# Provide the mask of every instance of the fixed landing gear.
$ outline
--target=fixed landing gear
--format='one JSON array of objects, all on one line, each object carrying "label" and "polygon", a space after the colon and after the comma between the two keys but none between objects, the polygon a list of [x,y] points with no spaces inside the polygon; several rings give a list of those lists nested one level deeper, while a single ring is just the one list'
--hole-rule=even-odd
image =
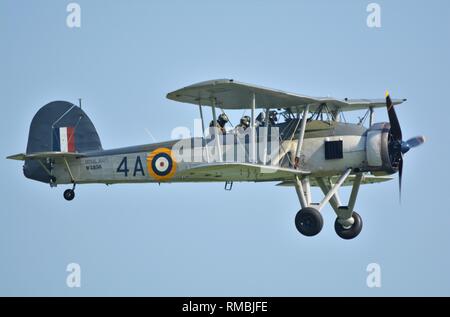
[{"label": "fixed landing gear", "polygon": [[77,184],[74,184],[72,189],[66,189],[63,194],[64,198],[68,201],[70,201],[74,199],[75,197],[75,185]]},{"label": "fixed landing gear", "polygon": [[353,224],[352,224],[348,226],[344,225],[337,217],[334,225],[337,235],[343,239],[348,240],[352,239],[358,236],[362,230],[363,222],[361,217],[357,212],[353,211],[352,215],[353,221],[354,219]]},{"label": "fixed landing gear", "polygon": [[306,236],[314,236],[318,234],[322,230],[323,224],[323,217],[319,211],[311,207],[305,207],[300,210],[297,214],[295,218],[295,224],[298,231],[302,234]]},{"label": "fixed landing gear", "polygon": [[302,208],[297,214],[295,218],[295,224],[298,231],[302,234],[309,237],[317,235],[322,230],[323,224],[323,219],[321,212],[324,206],[329,203],[334,210],[337,216],[335,223],[335,230],[338,236],[345,240],[349,240],[355,238],[361,233],[363,224],[361,217],[354,209],[358,192],[362,179],[362,173],[356,174],[353,180],[352,191],[347,205],[343,205],[340,200],[338,193],[339,188],[343,185],[345,181],[353,170],[349,167],[339,178],[336,183],[332,183],[330,178],[316,178],[316,183],[322,190],[325,196],[319,204],[311,204],[311,198],[310,181],[307,176],[301,179],[297,176],[294,181],[294,185]]}]

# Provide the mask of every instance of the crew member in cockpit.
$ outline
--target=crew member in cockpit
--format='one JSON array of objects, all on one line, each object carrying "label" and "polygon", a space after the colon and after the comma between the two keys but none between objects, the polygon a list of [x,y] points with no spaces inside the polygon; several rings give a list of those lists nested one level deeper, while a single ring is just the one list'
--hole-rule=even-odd
[{"label": "crew member in cockpit", "polygon": [[251,120],[249,116],[244,116],[240,119],[240,123],[235,127],[235,133],[243,133],[248,127],[249,129],[250,124],[250,120]]},{"label": "crew member in cockpit", "polygon": [[[224,113],[221,113],[217,119],[216,124],[216,128],[218,128],[221,133],[224,134],[226,133],[225,125],[229,122],[229,120],[228,116]],[[214,121],[213,119],[210,123],[209,127],[214,127]]]}]

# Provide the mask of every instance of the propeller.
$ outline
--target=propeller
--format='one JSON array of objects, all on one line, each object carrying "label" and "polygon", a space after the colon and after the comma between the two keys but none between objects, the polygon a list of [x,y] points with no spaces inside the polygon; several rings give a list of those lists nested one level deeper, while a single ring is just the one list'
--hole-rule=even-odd
[{"label": "propeller", "polygon": [[402,183],[403,167],[404,155],[411,149],[415,147],[419,146],[425,142],[425,138],[422,136],[418,136],[405,141],[402,140],[402,133],[399,121],[394,108],[394,105],[390,97],[389,92],[386,92],[386,104],[390,125],[391,126],[390,131],[389,141],[388,145],[391,164],[393,168],[398,170],[399,174],[399,188],[400,200],[401,198],[401,191]]}]

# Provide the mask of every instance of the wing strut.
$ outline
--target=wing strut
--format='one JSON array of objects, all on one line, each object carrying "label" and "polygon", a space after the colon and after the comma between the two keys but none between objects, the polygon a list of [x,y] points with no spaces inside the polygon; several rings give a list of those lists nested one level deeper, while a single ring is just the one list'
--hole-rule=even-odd
[{"label": "wing strut", "polygon": [[256,95],[253,91],[252,97],[251,112],[251,143],[252,141],[251,150],[251,160],[252,164],[257,162],[256,151],[256,137],[255,118],[256,99]]},{"label": "wing strut", "polygon": [[200,115],[202,127],[202,154],[203,156],[203,151],[204,145],[203,147],[203,142],[205,142],[205,149],[206,153],[207,160],[208,164],[210,162],[209,153],[207,142],[204,141],[206,140],[205,135],[205,126],[203,113],[202,106],[200,100],[199,101],[199,105],[198,103]]},{"label": "wing strut", "polygon": [[295,159],[294,168],[299,168],[301,150],[303,143],[306,126],[307,118],[309,111],[309,105],[306,105],[306,106],[303,112],[303,116],[301,122],[300,130],[299,134],[297,147]]},{"label": "wing strut", "polygon": [[374,123],[375,119],[375,115],[374,108],[373,107],[369,107],[370,116],[369,117],[369,127],[373,127],[372,126]]},{"label": "wing strut", "polygon": [[199,111],[201,120],[202,128],[202,134],[204,138],[205,127],[203,114],[202,107],[201,103],[199,101]]},{"label": "wing strut", "polygon": [[214,136],[216,141],[215,143],[219,162],[222,162],[223,160],[221,144],[220,139],[219,131],[217,127],[216,107],[216,99],[214,96],[211,100],[212,106],[213,126],[214,127],[213,129],[215,136]]},{"label": "wing strut", "polygon": [[263,147],[264,145],[263,156],[263,165],[266,165],[267,161],[268,143],[268,138],[269,122],[269,118],[270,108],[267,108],[265,112],[265,117],[263,129],[264,135],[263,142],[264,140]]}]

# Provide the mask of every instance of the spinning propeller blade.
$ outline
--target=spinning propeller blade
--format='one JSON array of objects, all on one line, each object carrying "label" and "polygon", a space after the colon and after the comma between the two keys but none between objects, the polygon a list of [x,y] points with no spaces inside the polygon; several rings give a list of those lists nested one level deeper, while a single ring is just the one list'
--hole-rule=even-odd
[{"label": "spinning propeller blade", "polygon": [[425,138],[422,136],[412,138],[407,141],[402,141],[402,133],[399,121],[395,111],[395,109],[389,94],[389,92],[386,92],[386,104],[390,125],[390,134],[389,149],[391,160],[391,164],[398,169],[399,177],[399,194],[401,199],[402,178],[403,172],[403,162],[404,158],[403,154],[407,152],[412,148],[419,146],[425,142]]},{"label": "spinning propeller blade", "polygon": [[392,137],[396,140],[402,140],[402,133],[400,125],[391,99],[388,90],[386,93],[386,103],[389,120],[391,127],[391,133]]}]

